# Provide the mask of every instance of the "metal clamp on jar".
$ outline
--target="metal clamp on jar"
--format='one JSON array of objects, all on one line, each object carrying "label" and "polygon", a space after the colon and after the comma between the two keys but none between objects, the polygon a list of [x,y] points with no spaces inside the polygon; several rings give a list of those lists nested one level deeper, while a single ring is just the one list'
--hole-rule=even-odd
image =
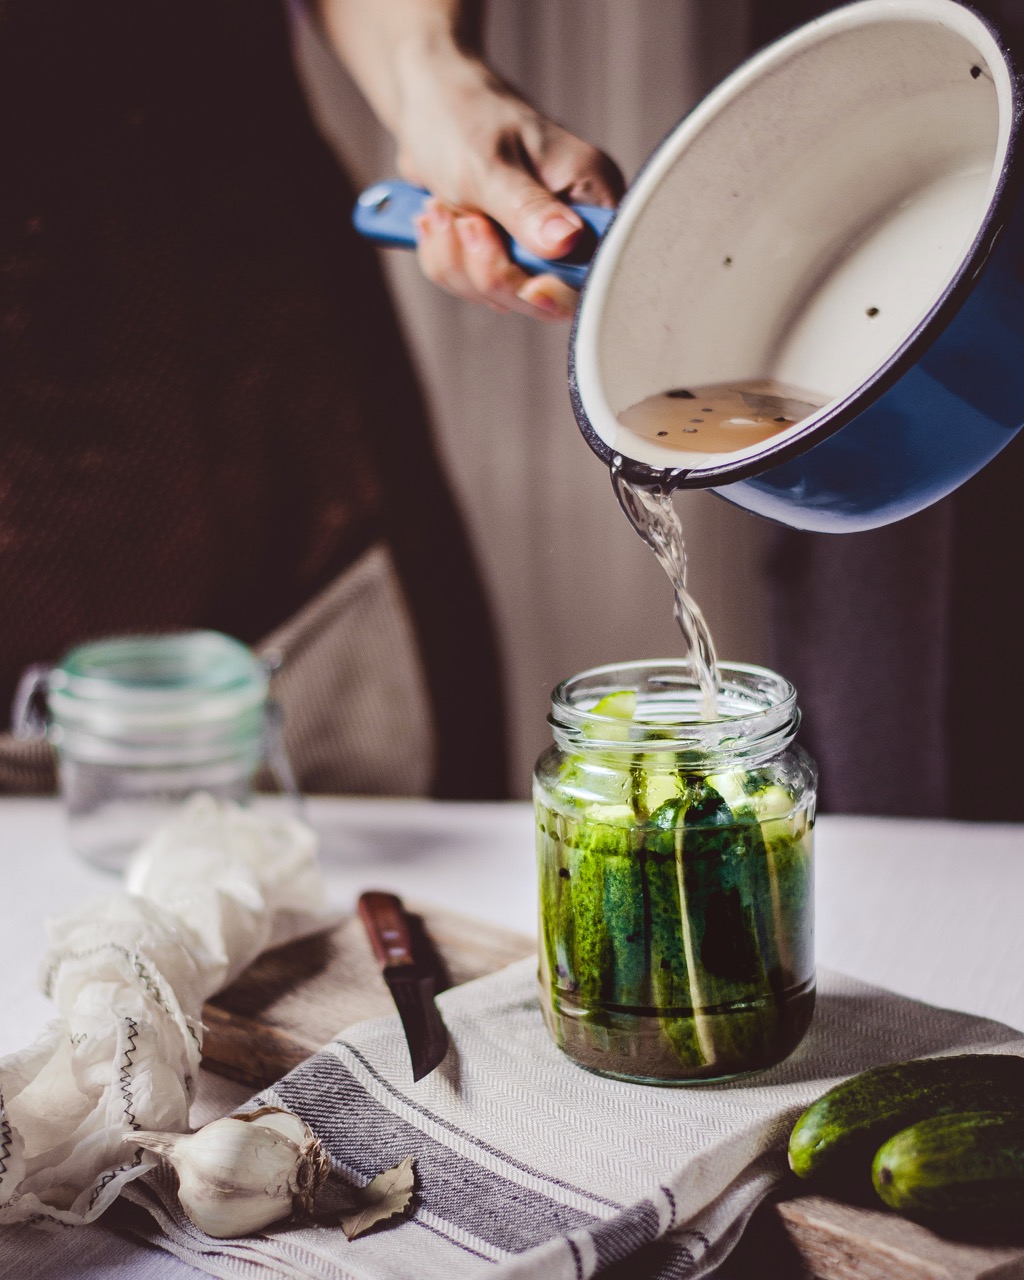
[{"label": "metal clamp on jar", "polygon": [[297,801],[299,792],[283,749],[281,709],[269,696],[270,667],[237,640],[210,630],[156,635],[109,638],[75,647],[55,667],[33,666],[24,673],[15,698],[11,724],[18,738],[46,737],[56,751],[61,791],[66,805],[71,843],[90,863],[109,869],[119,869],[136,846],[194,792],[204,791],[219,799],[242,802],[250,797],[257,769],[267,764],[283,790]]}]

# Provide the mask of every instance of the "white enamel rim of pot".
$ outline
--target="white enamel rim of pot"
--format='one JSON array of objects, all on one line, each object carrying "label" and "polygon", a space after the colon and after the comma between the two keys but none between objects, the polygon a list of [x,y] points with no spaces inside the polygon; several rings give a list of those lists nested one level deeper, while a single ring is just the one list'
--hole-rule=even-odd
[{"label": "white enamel rim of pot", "polygon": [[[656,150],[628,192],[595,257],[576,316],[570,350],[570,384],[577,417],[598,452],[621,455],[696,485],[752,474],[839,428],[882,391],[942,310],[977,270],[989,251],[985,234],[1004,189],[1008,154],[1016,131],[1014,82],[1007,59],[984,18],[954,0],[861,0],[803,26],[746,62],[693,110]],[[762,445],[721,453],[682,453],[624,430],[617,414],[646,397],[672,388],[765,377],[817,394],[824,406]]]}]

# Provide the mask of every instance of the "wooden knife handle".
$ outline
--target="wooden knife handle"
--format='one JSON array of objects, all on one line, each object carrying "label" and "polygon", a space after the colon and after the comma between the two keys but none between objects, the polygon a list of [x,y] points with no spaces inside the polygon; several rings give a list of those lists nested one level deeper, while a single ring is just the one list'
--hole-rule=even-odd
[{"label": "wooden knife handle", "polygon": [[378,891],[369,891],[359,895],[358,910],[367,932],[376,958],[382,968],[414,964],[411,938],[405,912],[400,899],[395,894]]}]

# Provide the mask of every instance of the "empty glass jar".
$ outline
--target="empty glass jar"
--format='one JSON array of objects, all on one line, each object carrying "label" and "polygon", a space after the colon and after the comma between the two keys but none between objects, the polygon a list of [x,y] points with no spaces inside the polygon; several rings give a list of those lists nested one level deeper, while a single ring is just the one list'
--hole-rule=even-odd
[{"label": "empty glass jar", "polygon": [[269,669],[243,643],[216,632],[196,631],[161,635],[117,637],[73,648],[54,668],[34,667],[23,678],[14,707],[14,731],[23,737],[45,734],[55,749],[72,844],[89,862],[112,869],[119,868],[134,848],[192,793],[203,790],[223,800],[244,801],[249,797],[255,773],[263,762],[272,764],[286,790],[295,791],[280,740],[278,713],[268,696]]},{"label": "empty glass jar", "polygon": [[817,771],[809,758],[793,741],[799,721],[794,689],[781,676],[754,666],[722,664],[717,719],[701,719],[701,698],[687,662],[632,662],[583,672],[555,688],[550,719],[555,743],[538,761],[534,782],[540,887],[540,995],[547,1026],[558,1045],[584,1068],[621,1079],[664,1084],[727,1079],[776,1064],[791,1053],[809,1026],[814,1002],[812,835]]}]

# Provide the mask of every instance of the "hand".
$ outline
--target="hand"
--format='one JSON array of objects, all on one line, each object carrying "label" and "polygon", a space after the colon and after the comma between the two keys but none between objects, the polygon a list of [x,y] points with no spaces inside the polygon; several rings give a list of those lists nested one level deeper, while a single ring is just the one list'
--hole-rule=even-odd
[{"label": "hand", "polygon": [[494,222],[538,256],[558,258],[571,250],[583,227],[567,201],[614,207],[625,187],[617,166],[604,154],[546,118],[474,58],[452,52],[432,60],[421,57],[406,70],[395,128],[400,174],[435,194],[418,222],[419,260],[427,278],[463,299],[556,321],[572,317],[577,294],[553,275],[529,276],[510,260]]}]

